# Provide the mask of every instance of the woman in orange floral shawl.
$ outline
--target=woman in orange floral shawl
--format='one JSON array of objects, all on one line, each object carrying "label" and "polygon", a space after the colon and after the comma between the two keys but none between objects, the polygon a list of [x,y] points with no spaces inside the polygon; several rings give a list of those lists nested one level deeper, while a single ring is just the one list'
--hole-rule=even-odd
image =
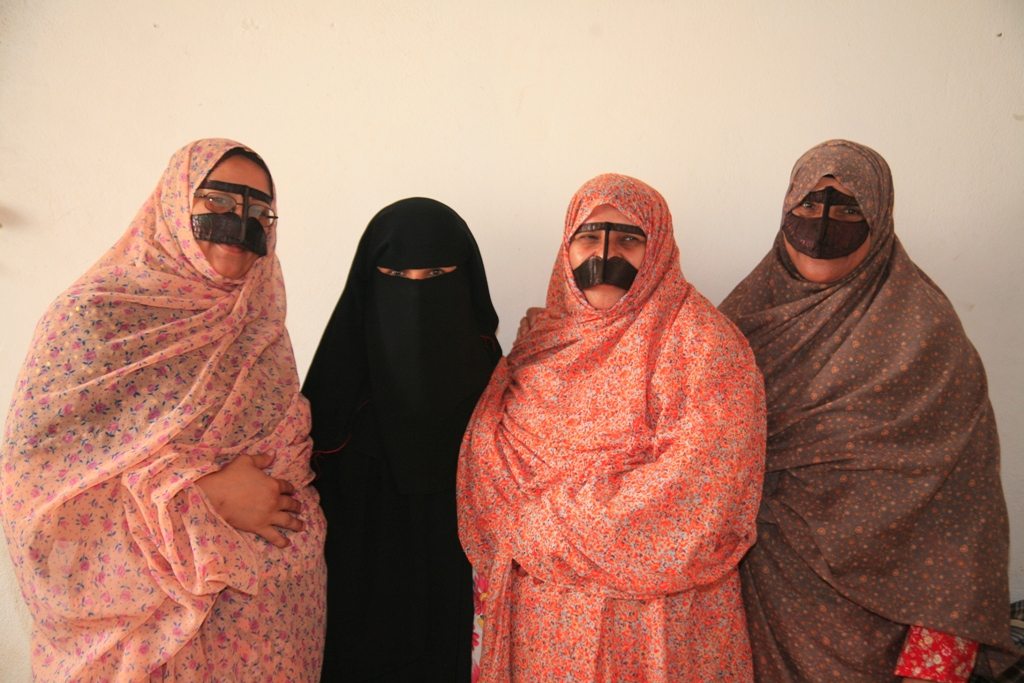
[{"label": "woman in orange floral shawl", "polygon": [[[460,538],[486,592],[481,681],[738,681],[751,679],[751,665],[736,565],[754,539],[754,520],[760,493],[765,434],[764,390],[750,350],[739,332],[682,277],[668,206],[655,190],[634,178],[608,174],[590,180],[575,194],[567,213],[563,243],[550,280],[546,308],[516,342],[508,358],[500,362],[470,424],[462,450],[458,475]],[[591,230],[639,229],[647,243],[635,280],[612,305],[597,307],[576,283],[569,251],[580,225],[611,210],[620,223],[587,223]]]},{"label": "woman in orange floral shawl", "polygon": [[[285,294],[280,265],[274,253],[273,185],[261,159],[239,143],[220,140],[199,140],[176,152],[157,187],[119,241],[51,305],[39,323],[15,390],[0,453],[0,513],[19,584],[33,616],[32,661],[35,679],[44,681],[243,680],[316,681],[323,641],[325,573],[323,554],[324,524],[311,483],[308,403],[301,397],[292,349],[285,327]],[[263,235],[249,248],[197,237],[215,214],[234,221],[237,195],[249,210],[241,235]],[[241,495],[243,515],[228,514],[227,502]],[[243,530],[254,515],[273,524]],[[266,223],[265,233],[250,222]]]}]

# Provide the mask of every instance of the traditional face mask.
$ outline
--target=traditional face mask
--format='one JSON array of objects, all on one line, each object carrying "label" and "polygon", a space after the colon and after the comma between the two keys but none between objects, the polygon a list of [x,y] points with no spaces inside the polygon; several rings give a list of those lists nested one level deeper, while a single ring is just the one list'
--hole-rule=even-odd
[{"label": "traditional face mask", "polygon": [[212,180],[208,180],[200,185],[200,189],[207,189],[236,194],[243,196],[242,207],[242,215],[247,217],[245,221],[232,210],[222,213],[194,214],[191,219],[192,230],[196,239],[223,244],[238,245],[260,256],[265,256],[267,252],[266,233],[258,218],[250,213],[250,197],[270,204],[272,197],[259,190],[243,185]]},{"label": "traditional face mask", "polygon": [[608,259],[609,245],[612,231],[645,236],[644,231],[637,226],[607,222],[581,224],[576,232],[605,231],[603,256],[591,256],[573,270],[574,281],[582,291],[603,284],[609,284],[626,290],[630,288],[638,273],[637,269],[624,258],[617,256]]},{"label": "traditional face mask", "polygon": [[857,221],[849,221],[837,220],[830,215],[834,206],[840,211],[845,207],[859,207],[855,198],[837,191],[831,186],[822,190],[809,193],[802,201],[822,204],[822,216],[813,218],[807,218],[794,215],[792,211],[785,215],[782,226],[782,230],[790,245],[799,252],[816,259],[832,259],[846,256],[857,250],[867,239],[869,232],[869,226],[863,218]]}]

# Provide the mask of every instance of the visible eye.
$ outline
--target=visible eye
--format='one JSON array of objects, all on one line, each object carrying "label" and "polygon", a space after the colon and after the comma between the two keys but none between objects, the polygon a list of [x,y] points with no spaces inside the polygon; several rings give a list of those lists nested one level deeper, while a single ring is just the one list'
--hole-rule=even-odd
[{"label": "visible eye", "polygon": [[805,218],[814,218],[822,216],[823,206],[820,202],[805,199],[790,212],[795,216]]},{"label": "visible eye", "polygon": [[260,205],[250,205],[249,210],[250,217],[256,218],[265,229],[269,229],[276,223],[277,217],[273,210],[266,206]]},{"label": "visible eye", "polygon": [[830,211],[830,217],[838,221],[849,222],[856,222],[864,220],[863,214],[861,209],[858,205],[852,204],[833,206]]},{"label": "visible eye", "polygon": [[622,241],[627,243],[633,246],[646,243],[646,237],[639,235],[627,233],[620,237]]},{"label": "visible eye", "polygon": [[446,274],[445,270],[441,268],[432,268],[426,273],[426,277],[431,278],[440,276]]},{"label": "visible eye", "polygon": [[385,274],[392,277],[407,277],[407,273],[403,270],[385,268],[383,267],[379,267],[380,271]]},{"label": "visible eye", "polygon": [[202,196],[198,196],[197,199],[202,200],[205,207],[208,211],[219,214],[233,211],[237,205],[236,200],[230,196],[219,194],[212,193]]},{"label": "visible eye", "polygon": [[596,242],[600,240],[600,233],[597,231],[586,231],[577,233],[573,236],[572,241],[592,241]]}]

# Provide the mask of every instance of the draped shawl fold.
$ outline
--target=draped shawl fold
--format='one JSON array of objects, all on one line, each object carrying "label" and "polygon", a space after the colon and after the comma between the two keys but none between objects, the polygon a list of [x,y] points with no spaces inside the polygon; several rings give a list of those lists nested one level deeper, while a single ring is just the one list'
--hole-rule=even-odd
[{"label": "draped shawl fold", "polygon": [[869,223],[872,243],[864,262],[842,280],[820,285],[801,279],[788,257],[780,233],[772,250],[720,306],[748,337],[767,385],[768,441],[765,490],[758,522],[759,541],[742,566],[758,679],[771,681],[818,679],[827,673],[849,681],[890,679],[907,624],[917,624],[998,647],[1007,647],[1007,516],[999,479],[999,446],[982,363],[951,305],[936,285],[911,261],[893,231],[893,191],[890,170],[880,154],[855,143],[834,139],[809,150],[795,165],[782,213],[790,212],[823,176],[830,175],[852,190]]},{"label": "draped shawl fold", "polygon": [[[754,520],[760,491],[765,432],[762,382],[743,336],[683,278],[668,208],[657,191],[626,175],[602,175],[586,183],[572,199],[566,218],[563,242],[551,276],[545,312],[499,365],[472,418],[461,452],[458,476],[460,539],[486,590],[481,680],[749,680],[750,661],[738,585],[737,564],[754,539]],[[573,233],[597,206],[611,204],[647,233],[645,258],[632,288],[611,309],[594,310],[574,283],[566,249]]]},{"label": "draped shawl fold", "polygon": [[[189,216],[195,189],[226,151],[243,146],[227,139],[195,141],[174,154],[158,185],[118,242],[50,306],[38,325],[14,392],[0,455],[0,511],[17,578],[34,618],[32,659],[35,676],[42,680],[143,680],[153,671],[172,677],[254,680],[258,672],[315,680],[322,644],[324,571],[322,555],[324,524],[309,480],[309,407],[300,394],[292,349],[285,327],[285,290],[275,249],[276,229],[268,233],[268,255],[257,260],[243,280],[226,279],[213,271],[192,235]],[[281,550],[222,521],[194,482],[241,453],[273,454],[272,475],[293,482],[304,508],[305,531],[289,534],[292,545]]]}]

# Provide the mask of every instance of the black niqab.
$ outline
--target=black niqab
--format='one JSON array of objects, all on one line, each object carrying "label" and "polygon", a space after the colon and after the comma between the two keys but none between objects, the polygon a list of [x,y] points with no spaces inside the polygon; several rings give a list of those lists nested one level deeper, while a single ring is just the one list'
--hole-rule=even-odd
[{"label": "black niqab", "polygon": [[[322,680],[469,683],[473,608],[471,568],[458,542],[455,496],[455,472],[462,436],[471,413],[501,353],[494,336],[498,320],[490,301],[480,253],[464,221],[450,208],[433,200],[417,198],[400,201],[378,212],[363,234],[343,293],[328,324],[302,389],[312,406],[316,485],[328,523],[325,552],[330,580],[327,587],[328,621]],[[455,271],[422,281],[382,274],[378,265],[393,270],[455,266]]]},{"label": "black niqab", "polygon": [[[465,222],[451,208],[428,198],[410,198],[385,207],[371,220],[358,246],[346,286],[325,331],[302,390],[312,404],[314,451],[330,453],[341,448],[349,437],[356,413],[371,400],[379,439],[399,491],[424,493],[453,487],[459,445],[470,414],[501,352],[494,335],[498,320],[491,302],[480,252]],[[395,269],[457,266],[454,272],[425,280],[414,280],[382,274],[377,266]]]}]

